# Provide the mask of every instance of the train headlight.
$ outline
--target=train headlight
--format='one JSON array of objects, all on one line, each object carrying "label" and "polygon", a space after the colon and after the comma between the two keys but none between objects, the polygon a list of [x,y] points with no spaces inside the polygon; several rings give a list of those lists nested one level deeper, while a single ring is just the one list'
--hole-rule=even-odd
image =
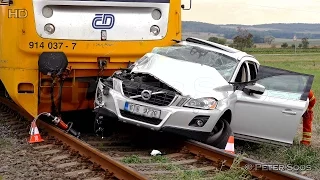
[{"label": "train headlight", "polygon": [[154,26],[151,26],[150,31],[153,35],[157,36],[160,32],[160,28],[156,25],[152,25]]},{"label": "train headlight", "polygon": [[159,20],[160,19],[162,15],[160,10],[156,9],[152,11],[152,15],[151,13],[153,19],[155,20]]},{"label": "train headlight", "polygon": [[49,18],[53,15],[53,9],[49,7],[45,6],[42,10],[42,13],[44,17]]},{"label": "train headlight", "polygon": [[55,32],[55,28],[53,24],[46,24],[44,27],[45,32],[49,34],[53,34]]}]

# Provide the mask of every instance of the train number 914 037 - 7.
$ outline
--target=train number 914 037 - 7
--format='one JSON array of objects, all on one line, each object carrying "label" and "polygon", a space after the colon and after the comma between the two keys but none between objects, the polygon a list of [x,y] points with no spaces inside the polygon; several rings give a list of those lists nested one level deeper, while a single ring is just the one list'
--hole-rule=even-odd
[{"label": "train number 914 037 - 7", "polygon": [[29,42],[29,49],[70,49],[74,50],[76,47],[76,43],[66,44],[67,43],[57,42]]}]

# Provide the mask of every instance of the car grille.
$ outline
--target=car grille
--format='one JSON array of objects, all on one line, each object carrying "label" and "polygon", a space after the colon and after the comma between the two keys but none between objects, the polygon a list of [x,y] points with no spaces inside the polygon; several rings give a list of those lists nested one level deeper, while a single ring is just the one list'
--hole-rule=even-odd
[{"label": "car grille", "polygon": [[149,86],[145,84],[128,81],[126,81],[126,80],[122,82],[122,86],[123,92],[126,97],[137,96],[141,95],[142,91],[145,90],[149,90],[153,92],[158,92],[162,91],[164,93],[157,94],[153,94],[149,100],[145,100],[140,97],[133,97],[132,99],[150,104],[160,106],[167,106],[171,104],[171,103],[174,99],[176,95],[176,93],[172,91],[170,91],[163,89],[151,86]]},{"label": "car grille", "polygon": [[157,118],[151,118],[138,115],[130,113],[130,112],[124,110],[120,110],[121,115],[124,117],[132,119],[143,122],[151,124],[156,125],[160,124],[162,120]]}]

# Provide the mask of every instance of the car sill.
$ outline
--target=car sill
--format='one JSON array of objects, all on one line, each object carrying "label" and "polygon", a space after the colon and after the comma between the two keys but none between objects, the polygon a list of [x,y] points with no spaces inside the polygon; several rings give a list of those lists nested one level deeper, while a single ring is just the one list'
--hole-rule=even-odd
[{"label": "car sill", "polygon": [[277,141],[271,140],[269,139],[259,138],[251,136],[235,133],[234,132],[235,138],[235,139],[249,141],[249,142],[260,143],[266,143],[277,146],[290,146],[293,144]]}]

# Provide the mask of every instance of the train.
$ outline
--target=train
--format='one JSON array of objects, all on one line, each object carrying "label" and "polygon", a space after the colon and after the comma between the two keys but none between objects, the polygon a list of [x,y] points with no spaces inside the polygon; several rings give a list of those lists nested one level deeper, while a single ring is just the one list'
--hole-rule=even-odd
[{"label": "train", "polygon": [[189,5],[182,4],[181,0],[18,0],[1,0],[0,13],[0,83],[2,95],[14,102],[34,117],[43,112],[54,112],[58,114],[62,112],[93,109],[94,96],[98,77],[111,75],[117,70],[126,68],[155,47],[171,45],[182,39],[182,30],[181,11],[191,9],[191,0]]}]

